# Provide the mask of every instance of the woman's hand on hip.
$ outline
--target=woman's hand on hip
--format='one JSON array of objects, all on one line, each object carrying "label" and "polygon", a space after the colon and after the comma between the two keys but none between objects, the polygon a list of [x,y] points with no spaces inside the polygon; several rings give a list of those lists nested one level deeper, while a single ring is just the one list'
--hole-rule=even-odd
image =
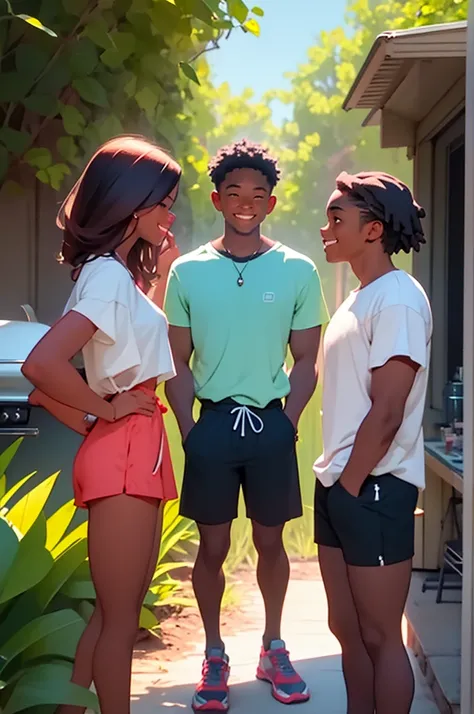
[{"label": "woman's hand on hip", "polygon": [[156,398],[153,394],[150,394],[141,390],[125,391],[115,397],[110,401],[114,408],[114,422],[131,414],[139,414],[152,417],[157,407]]}]

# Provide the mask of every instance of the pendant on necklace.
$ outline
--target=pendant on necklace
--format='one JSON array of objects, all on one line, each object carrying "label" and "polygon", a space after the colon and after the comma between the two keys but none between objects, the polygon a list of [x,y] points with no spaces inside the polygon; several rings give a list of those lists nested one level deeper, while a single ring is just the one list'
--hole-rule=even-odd
[{"label": "pendant on necklace", "polygon": [[240,287],[242,287],[244,283],[242,276],[238,276],[240,277],[237,280],[237,285]]}]

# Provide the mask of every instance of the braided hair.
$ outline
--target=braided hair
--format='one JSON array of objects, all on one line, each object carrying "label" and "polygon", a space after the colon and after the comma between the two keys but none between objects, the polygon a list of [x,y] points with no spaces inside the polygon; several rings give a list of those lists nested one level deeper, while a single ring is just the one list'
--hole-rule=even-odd
[{"label": "braided hair", "polygon": [[209,175],[217,190],[225,179],[227,174],[236,169],[241,169],[245,168],[260,171],[267,179],[272,191],[280,179],[280,171],[277,166],[277,160],[272,157],[266,148],[259,144],[250,141],[245,138],[239,141],[221,148],[213,159],[209,163]]},{"label": "braided hair", "polygon": [[397,254],[401,251],[408,253],[412,250],[419,252],[421,244],[426,243],[421,220],[426,214],[424,210],[415,200],[409,188],[397,178],[382,172],[363,172],[351,175],[343,171],[336,179],[336,185],[339,190],[348,195],[352,203],[360,209],[362,225],[374,221],[380,221],[384,227],[382,242],[385,252],[390,255]]}]

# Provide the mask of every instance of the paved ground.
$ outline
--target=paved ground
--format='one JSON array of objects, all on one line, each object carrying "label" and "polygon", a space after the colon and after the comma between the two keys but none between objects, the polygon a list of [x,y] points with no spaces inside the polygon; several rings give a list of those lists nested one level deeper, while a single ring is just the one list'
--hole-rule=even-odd
[{"label": "paved ground", "polygon": [[[295,665],[311,687],[313,698],[307,703],[297,707],[297,713],[302,714],[317,711],[327,714],[346,714],[346,699],[341,667],[339,645],[327,628],[327,609],[324,591],[316,563],[294,568],[288,594],[284,619],[284,634]],[[255,680],[255,668],[261,639],[262,607],[257,587],[246,576],[237,591],[242,595],[228,618],[229,624],[225,633],[226,647],[231,659],[231,711],[236,714],[283,714],[285,707],[273,700],[266,684]],[[172,652],[136,655],[132,688],[132,714],[153,714],[157,711],[168,712],[188,712],[194,685],[199,676],[202,658],[202,633],[195,618],[195,631],[184,630],[182,636],[186,639],[185,646],[178,658],[173,658]],[[413,663],[417,681],[416,697],[411,714],[438,714],[438,709],[416,663]],[[166,624],[167,632],[176,640],[181,628],[178,620]],[[170,628],[177,628],[177,632],[170,632]]]}]

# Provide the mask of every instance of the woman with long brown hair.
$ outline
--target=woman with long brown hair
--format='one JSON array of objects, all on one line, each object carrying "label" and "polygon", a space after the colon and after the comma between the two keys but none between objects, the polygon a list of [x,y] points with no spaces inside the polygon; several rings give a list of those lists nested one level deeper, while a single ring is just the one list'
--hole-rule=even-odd
[{"label": "woman with long brown hair", "polygon": [[[29,401],[42,406],[85,437],[74,462],[73,482],[76,505],[88,508],[88,540],[90,569],[97,597],[95,610],[78,646],[72,681],[87,688],[94,681],[103,714],[129,714],[130,703],[131,662],[141,607],[156,566],[160,536],[160,504],[177,496],[168,444],[163,423],[163,407],[155,395],[156,385],[175,376],[164,313],[145,295],[156,277],[159,252],[173,242],[170,227],[174,217],[170,210],[176,199],[181,170],[177,163],[163,151],[140,136],[120,136],[106,143],[96,152],[59,211],[58,224],[63,230],[62,260],[72,267],[73,289],[62,318],[50,329],[29,356],[22,371],[35,387]],[[73,366],[70,360],[82,350],[87,382]]]}]

